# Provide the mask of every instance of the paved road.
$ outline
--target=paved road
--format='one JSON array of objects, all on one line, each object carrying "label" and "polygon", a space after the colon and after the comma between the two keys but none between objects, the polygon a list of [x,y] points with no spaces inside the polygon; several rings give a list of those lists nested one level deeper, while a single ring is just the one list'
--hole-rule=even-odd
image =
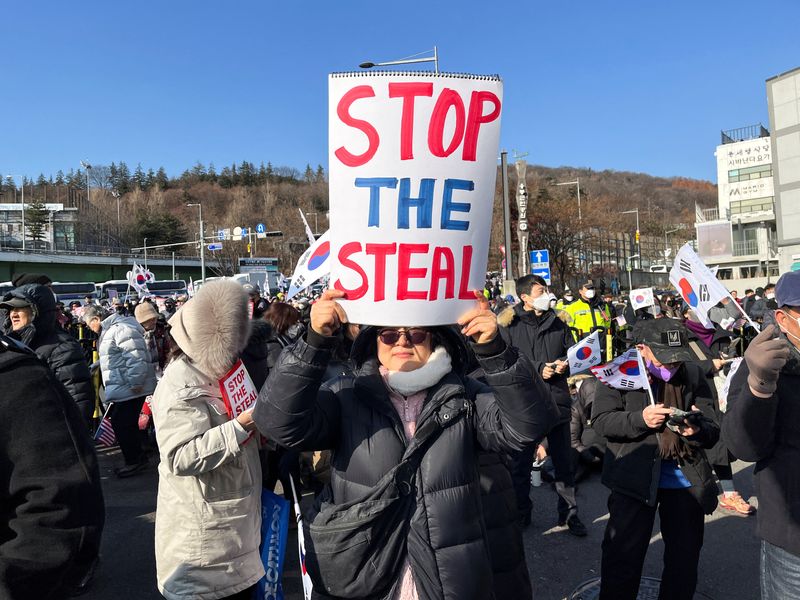
[{"label": "paved road", "polygon": [[[83,597],[89,600],[144,600],[162,598],[156,589],[153,538],[157,476],[155,467],[132,479],[120,480],[113,477],[112,467],[121,460],[117,450],[101,454],[101,467],[107,507],[107,520],[101,555],[101,564],[91,591]],[[562,600],[580,584],[599,575],[600,545],[607,517],[605,505],[608,493],[595,475],[579,487],[580,515],[589,529],[589,536],[581,540],[556,527],[556,496],[550,485],[532,489],[534,511],[533,524],[525,533],[526,554],[537,600]],[[721,600],[754,600],[758,598],[758,560],[759,544],[754,535],[755,519],[724,514],[719,511],[707,518],[698,589],[705,597]],[[297,564],[296,546],[291,546],[287,558],[287,573],[284,583],[287,600],[302,600]],[[663,544],[656,524],[643,575],[660,577]],[[753,497],[752,465],[737,462],[735,480],[744,497]]]}]

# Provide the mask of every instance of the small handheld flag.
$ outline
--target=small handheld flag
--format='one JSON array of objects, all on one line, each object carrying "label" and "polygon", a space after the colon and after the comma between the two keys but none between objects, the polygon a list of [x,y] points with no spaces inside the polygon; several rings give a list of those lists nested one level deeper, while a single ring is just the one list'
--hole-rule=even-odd
[{"label": "small handheld flag", "polygon": [[631,307],[635,310],[646,307],[653,306],[655,302],[652,288],[641,288],[630,291],[630,295]]},{"label": "small handheld flag", "polygon": [[94,437],[95,443],[102,447],[109,448],[117,444],[114,430],[108,415],[108,414],[114,404],[112,402],[106,410],[96,431]]},{"label": "small handheld flag", "polygon": [[568,349],[567,356],[570,373],[574,375],[586,370],[595,365],[599,364],[601,360],[601,352],[599,336],[599,330],[595,330],[592,334],[587,337],[577,344]]},{"label": "small handheld flag", "polygon": [[646,371],[643,367],[637,348],[631,348],[611,362],[603,365],[591,367],[592,373],[602,382],[612,388],[623,390],[649,389],[649,384]]}]

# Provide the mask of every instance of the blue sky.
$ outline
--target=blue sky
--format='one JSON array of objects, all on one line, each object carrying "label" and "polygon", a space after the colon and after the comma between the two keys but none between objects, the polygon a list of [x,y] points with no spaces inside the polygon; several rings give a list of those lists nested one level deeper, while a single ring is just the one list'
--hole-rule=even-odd
[{"label": "blue sky", "polygon": [[100,165],[121,161],[156,168],[163,165],[172,176],[200,161],[221,166],[245,160],[304,168],[306,163],[327,165],[327,73],[355,69],[363,60],[388,61],[438,46],[443,71],[501,74],[506,84],[501,146],[529,152],[529,163],[622,170],[715,180],[714,151],[720,131],[768,121],[764,80],[800,65],[800,3],[790,0],[764,2],[630,1],[488,3],[468,1],[342,2],[207,1],[69,2],[10,2],[4,7],[0,57],[0,173],[34,176],[78,167],[81,158]]}]

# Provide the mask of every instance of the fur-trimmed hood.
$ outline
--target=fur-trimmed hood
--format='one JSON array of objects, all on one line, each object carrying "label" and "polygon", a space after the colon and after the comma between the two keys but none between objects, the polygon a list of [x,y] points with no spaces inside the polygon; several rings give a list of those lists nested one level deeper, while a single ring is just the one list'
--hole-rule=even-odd
[{"label": "fur-trimmed hood", "polygon": [[179,309],[169,321],[172,336],[180,348],[195,364],[204,373],[211,378],[218,379],[225,375],[239,357],[247,343],[251,325],[247,309],[248,294],[239,283],[232,280],[215,280],[202,286],[195,296]]},{"label": "fur-trimmed hood", "polygon": [[[502,327],[509,327],[518,316],[515,306],[509,306],[500,312],[497,318],[498,324]],[[556,316],[558,318],[566,324],[570,325],[572,321],[571,315],[566,311],[558,309],[553,309]]]}]

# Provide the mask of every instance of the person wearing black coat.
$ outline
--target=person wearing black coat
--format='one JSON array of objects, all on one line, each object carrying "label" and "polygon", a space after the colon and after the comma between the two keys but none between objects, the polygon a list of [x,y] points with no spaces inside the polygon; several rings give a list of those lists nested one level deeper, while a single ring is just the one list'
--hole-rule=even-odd
[{"label": "person wearing black coat", "polygon": [[[506,343],[516,348],[530,360],[537,372],[544,380],[560,412],[560,421],[547,435],[547,448],[555,470],[555,486],[558,498],[557,503],[558,525],[567,525],[570,533],[581,537],[587,535],[587,530],[579,519],[574,480],[574,464],[570,443],[570,422],[572,402],[567,382],[567,351],[574,343],[570,330],[550,307],[550,300],[545,281],[537,275],[525,275],[517,280],[516,286],[521,302],[499,314],[500,333]],[[528,447],[513,457],[512,471],[522,526],[530,525],[532,504],[530,498],[530,475],[535,451],[535,447]]]},{"label": "person wearing black coat", "polygon": [[601,385],[595,377],[585,374],[574,376],[576,389],[571,410],[570,430],[571,442],[575,464],[577,465],[575,479],[576,483],[588,475],[591,469],[600,469],[606,446],[606,440],[596,432],[591,424],[592,408],[597,387]]},{"label": "person wearing black coat", "polygon": [[26,284],[5,294],[0,306],[8,311],[3,328],[4,333],[22,342],[34,350],[39,357],[43,359],[66,388],[78,407],[79,411],[88,427],[91,421],[95,406],[95,391],[88,365],[79,342],[56,324],[57,311],[55,297],[50,289],[40,284]]},{"label": "person wearing black coat", "polygon": [[104,505],[97,461],[92,442],[72,399],[43,362],[30,350],[15,340],[0,335],[0,454],[3,458],[0,462],[0,596],[4,599],[60,599],[86,585],[99,550],[104,520]]},{"label": "person wearing black coat", "polygon": [[482,513],[477,459],[479,451],[516,452],[540,439],[554,423],[548,390],[527,359],[497,336],[496,320],[485,299],[459,321],[485,373],[488,386],[462,375],[466,349],[449,327],[364,327],[355,341],[352,354],[357,370],[354,377],[344,377],[322,384],[336,332],[347,317],[337,301],[344,293],[328,289],[312,308],[311,325],[305,337],[284,351],[262,390],[253,416],[261,433],[283,445],[300,449],[332,448],[331,481],[316,502],[306,536],[306,556],[314,586],[314,598],[393,598],[395,593],[416,593],[421,600],[486,600],[494,597],[486,527]]},{"label": "person wearing black coat", "polygon": [[[693,600],[696,586],[699,557],[703,542],[704,514],[711,514],[717,506],[717,487],[703,449],[711,448],[719,438],[719,427],[708,415],[713,415],[711,392],[703,372],[693,361],[685,327],[673,318],[637,322],[633,332],[634,340],[646,367],[655,403],[650,402],[647,391],[642,389],[621,391],[605,385],[598,385],[592,411],[593,429],[608,440],[603,469],[603,482],[611,491],[608,501],[609,518],[602,545],[600,600],[636,600],[645,556],[650,543],[655,516],[658,510],[664,542],[664,567],[659,598],[674,600]],[[703,412],[667,425],[667,419],[676,409]]]},{"label": "person wearing black coat", "polygon": [[728,409],[723,426],[723,436],[733,453],[743,460],[756,462],[755,474],[759,503],[756,534],[762,539],[761,560],[761,591],[763,600],[797,600],[800,596],[800,459],[800,272],[787,272],[778,280],[775,293],[778,307],[773,319],[750,344],[731,382]]},{"label": "person wearing black coat", "polygon": [[[723,371],[727,363],[723,356],[732,356],[731,333],[719,327],[712,329],[704,327],[690,307],[684,303],[683,309],[690,347],[696,355],[696,361],[708,381],[713,400],[714,419],[722,428],[725,412],[721,406],[715,379],[719,373]],[[728,511],[747,516],[755,514],[755,508],[744,499],[735,488],[731,463],[736,460],[721,435],[714,447],[706,451],[707,458],[719,480],[722,494],[718,498],[720,508]]]}]

